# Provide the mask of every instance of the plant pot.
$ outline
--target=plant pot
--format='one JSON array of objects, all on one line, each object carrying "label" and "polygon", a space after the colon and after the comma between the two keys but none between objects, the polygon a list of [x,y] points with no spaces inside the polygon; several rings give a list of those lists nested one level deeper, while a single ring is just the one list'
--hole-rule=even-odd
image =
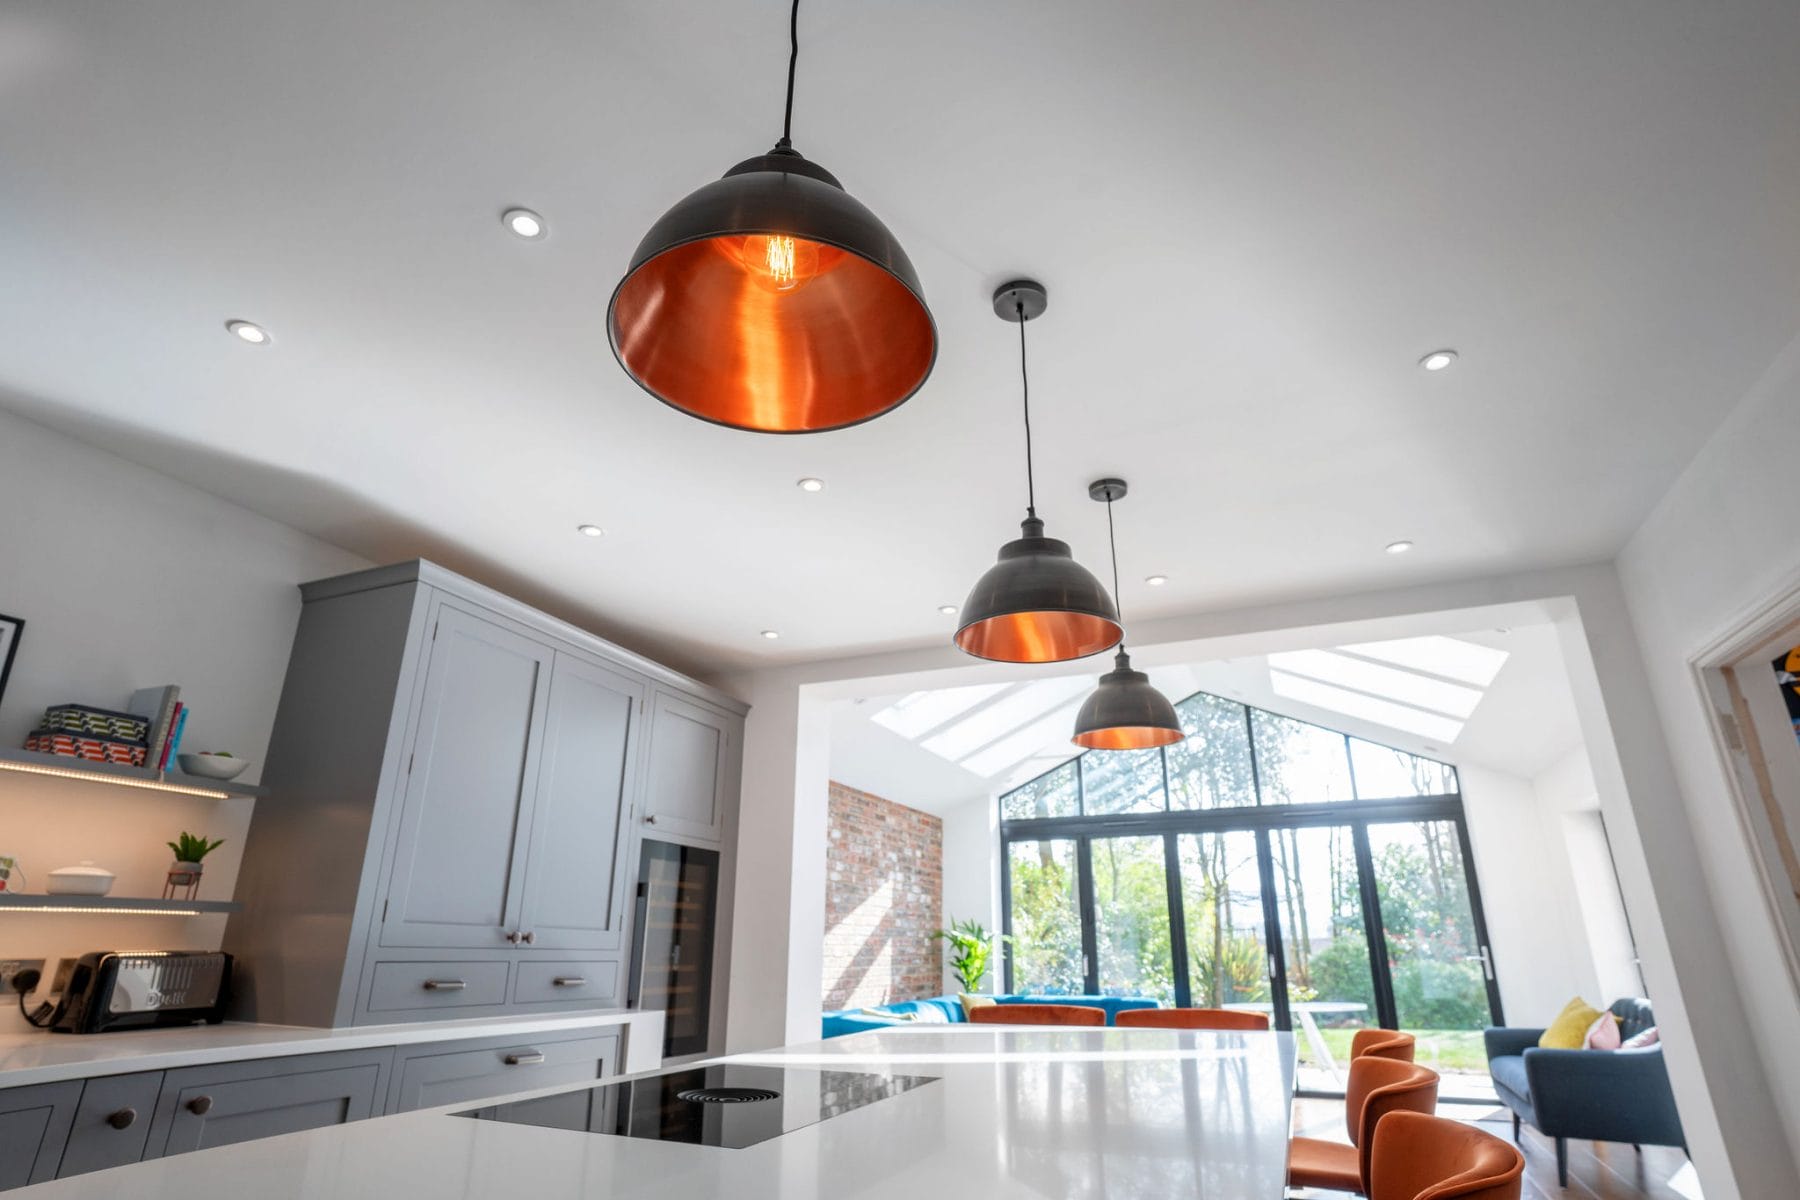
[{"label": "plant pot", "polygon": [[163,895],[163,899],[177,899],[192,900],[196,898],[203,871],[202,864],[195,862],[175,862],[169,870]]}]

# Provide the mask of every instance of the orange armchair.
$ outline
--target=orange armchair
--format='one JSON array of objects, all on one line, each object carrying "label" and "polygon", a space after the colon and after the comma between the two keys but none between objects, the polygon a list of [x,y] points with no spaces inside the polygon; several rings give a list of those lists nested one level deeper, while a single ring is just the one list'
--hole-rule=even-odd
[{"label": "orange armchair", "polygon": [[1428,1068],[1381,1057],[1368,1055],[1351,1060],[1346,1095],[1346,1123],[1351,1145],[1302,1137],[1290,1138],[1288,1182],[1291,1187],[1311,1187],[1367,1193],[1370,1175],[1370,1159],[1376,1124],[1390,1113],[1405,1111],[1428,1114],[1435,1110],[1439,1076]]},{"label": "orange armchair", "polygon": [[1356,1031],[1352,1039],[1351,1060],[1367,1055],[1373,1055],[1410,1063],[1415,1060],[1416,1039],[1413,1035],[1398,1031],[1383,1029],[1365,1029]]},{"label": "orange armchair", "polygon": [[1114,1025],[1122,1027],[1177,1029],[1267,1031],[1271,1025],[1266,1014],[1213,1008],[1124,1009],[1115,1015]]},{"label": "orange armchair", "polygon": [[1368,1200],[1521,1200],[1524,1157],[1517,1149],[1498,1138],[1464,1124],[1414,1112],[1396,1111],[1381,1118],[1373,1133]]},{"label": "orange armchair", "polygon": [[999,1004],[980,1006],[968,1011],[969,1022],[984,1024],[1011,1025],[1105,1026],[1106,1022],[1106,1010],[1089,1006],[1029,1003],[1025,1004]]}]

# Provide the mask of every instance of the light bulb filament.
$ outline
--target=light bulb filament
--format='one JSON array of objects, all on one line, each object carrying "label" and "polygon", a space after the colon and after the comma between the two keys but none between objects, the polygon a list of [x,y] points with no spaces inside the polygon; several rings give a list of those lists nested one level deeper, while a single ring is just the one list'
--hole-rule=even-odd
[{"label": "light bulb filament", "polygon": [[797,253],[794,237],[777,235],[766,237],[766,265],[769,274],[777,289],[788,290],[794,287],[797,281]]}]

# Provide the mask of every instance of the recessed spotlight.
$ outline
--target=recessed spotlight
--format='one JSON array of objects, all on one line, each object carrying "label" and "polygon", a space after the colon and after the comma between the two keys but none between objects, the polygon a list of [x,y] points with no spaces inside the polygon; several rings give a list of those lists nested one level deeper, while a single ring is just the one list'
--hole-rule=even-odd
[{"label": "recessed spotlight", "polygon": [[577,527],[579,533],[591,538],[599,538],[605,536],[605,528],[591,524],[582,524]]},{"label": "recessed spotlight", "polygon": [[502,214],[503,225],[518,237],[529,240],[537,240],[545,236],[547,229],[545,221],[539,214],[524,208],[512,208]]},{"label": "recessed spotlight", "polygon": [[1427,371],[1441,371],[1451,366],[1457,361],[1458,355],[1454,349],[1445,348],[1428,353],[1420,359],[1420,365]]},{"label": "recessed spotlight", "polygon": [[778,631],[770,629],[761,630],[760,636],[765,639],[770,640],[778,639],[780,635]]},{"label": "recessed spotlight", "polygon": [[825,487],[825,482],[821,479],[814,477],[804,477],[796,481],[796,486],[805,492],[814,493],[821,492]]},{"label": "recessed spotlight", "polygon": [[240,340],[253,345],[265,345],[272,341],[267,331],[258,325],[245,320],[234,319],[226,322],[225,328]]},{"label": "recessed spotlight", "polygon": [[1386,553],[1393,555],[1405,554],[1414,548],[1414,543],[1410,540],[1399,540],[1388,544],[1385,548]]},{"label": "recessed spotlight", "polygon": [[1168,577],[1163,575],[1152,575],[1146,577],[1144,582],[1150,586],[1155,587],[1159,587],[1165,585],[1168,581]]},{"label": "recessed spotlight", "polygon": [[941,605],[938,609],[940,614],[948,616],[955,615],[958,611],[958,607],[954,605]]}]

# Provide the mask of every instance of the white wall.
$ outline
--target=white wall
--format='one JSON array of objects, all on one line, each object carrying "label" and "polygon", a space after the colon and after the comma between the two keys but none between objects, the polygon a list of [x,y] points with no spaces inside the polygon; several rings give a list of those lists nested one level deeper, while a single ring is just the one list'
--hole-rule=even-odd
[{"label": "white wall", "polygon": [[[997,803],[991,796],[977,796],[942,810],[943,882],[943,910],[946,923],[975,919],[992,932],[1000,932],[997,861],[998,847]],[[1002,990],[1001,958],[997,951],[983,989],[995,991]],[[944,971],[945,992],[955,992],[962,989],[946,963]]]},{"label": "white wall", "polygon": [[[1794,342],[1721,426],[1622,551],[1617,566],[1695,843],[1747,1023],[1764,1032],[1759,1049],[1789,1149],[1800,1145],[1800,1046],[1780,1033],[1800,1025],[1800,1001],[1783,968],[1777,935],[1742,828],[1735,817],[1724,767],[1713,749],[1699,693],[1687,667],[1696,652],[1735,625],[1743,612],[1800,584],[1800,488],[1793,456],[1800,445],[1800,341]],[[1745,1188],[1745,1196],[1784,1194]],[[1769,1138],[1764,1155],[1776,1153]]]},{"label": "white wall", "polygon": [[[193,710],[183,744],[191,749],[226,749],[252,761],[245,780],[254,781],[266,749],[300,606],[297,583],[370,565],[354,556],[164,476],[0,410],[0,607],[26,622],[13,671],[0,704],[0,745],[19,748],[46,706],[68,701],[120,708],[136,688],[178,682]],[[216,802],[0,772],[0,852],[20,857],[37,892],[47,871],[89,858],[119,874],[115,895],[159,896],[170,855],[164,844],[184,830],[227,839],[208,860],[202,898],[230,897],[253,802]],[[5,914],[0,915],[0,957],[58,957],[117,946],[216,949],[226,920]],[[0,1030],[19,1027],[16,1005],[0,1005]]]},{"label": "white wall", "polygon": [[1594,997],[1598,990],[1595,966],[1581,921],[1571,918],[1577,911],[1576,891],[1562,843],[1561,821],[1546,818],[1531,781],[1474,766],[1458,766],[1465,811],[1506,1021],[1513,1025],[1546,1025],[1572,996]]}]

